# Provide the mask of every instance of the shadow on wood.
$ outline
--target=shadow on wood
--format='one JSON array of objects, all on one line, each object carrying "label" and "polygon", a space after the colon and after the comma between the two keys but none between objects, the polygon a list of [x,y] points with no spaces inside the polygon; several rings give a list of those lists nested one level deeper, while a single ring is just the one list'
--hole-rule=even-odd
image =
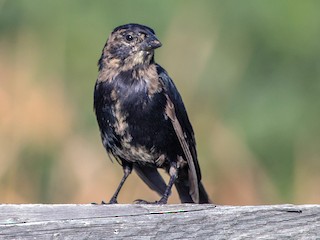
[{"label": "shadow on wood", "polygon": [[223,206],[187,204],[175,205],[107,205],[32,205],[25,204],[21,205],[0,205],[0,239],[121,239],[125,238],[136,239],[148,239],[152,238],[159,239],[320,239],[320,205],[297,205],[243,206]]}]

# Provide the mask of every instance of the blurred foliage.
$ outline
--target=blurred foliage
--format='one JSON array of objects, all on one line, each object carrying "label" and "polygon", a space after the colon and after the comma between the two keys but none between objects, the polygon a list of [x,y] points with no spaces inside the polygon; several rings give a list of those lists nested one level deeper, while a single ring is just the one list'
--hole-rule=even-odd
[{"label": "blurred foliage", "polygon": [[[302,203],[314,203],[320,201],[320,191],[318,185],[320,178],[320,28],[320,1],[292,1],[286,0],[256,1],[252,0],[238,1],[144,0],[80,1],[0,0],[0,202],[21,203],[55,202],[70,203],[86,203],[110,198],[122,175],[121,167],[110,162],[101,144],[97,125],[93,111],[93,88],[97,72],[96,64],[106,39],[114,27],[130,22],[145,24],[153,28],[164,46],[156,51],[156,60],[170,73],[183,97],[196,133],[199,158],[203,174],[203,180],[214,202],[222,204],[268,204],[285,202]],[[153,200],[158,197],[132,174],[120,195],[120,202],[131,202],[139,197]],[[176,203],[178,199],[175,192],[169,202]]]}]

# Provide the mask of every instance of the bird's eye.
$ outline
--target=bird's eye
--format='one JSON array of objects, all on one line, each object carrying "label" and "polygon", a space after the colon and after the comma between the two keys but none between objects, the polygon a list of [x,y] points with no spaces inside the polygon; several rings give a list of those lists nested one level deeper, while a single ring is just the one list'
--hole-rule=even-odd
[{"label": "bird's eye", "polygon": [[132,41],[133,40],[133,36],[129,34],[127,35],[126,36],[126,40],[128,41]]}]

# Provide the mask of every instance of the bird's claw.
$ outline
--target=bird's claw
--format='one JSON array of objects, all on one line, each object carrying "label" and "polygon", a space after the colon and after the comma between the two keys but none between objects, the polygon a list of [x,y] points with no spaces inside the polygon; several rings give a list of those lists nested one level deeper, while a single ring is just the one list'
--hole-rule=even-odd
[{"label": "bird's claw", "polygon": [[138,199],[133,202],[136,204],[152,204],[159,205],[166,204],[167,202],[161,199],[158,201],[150,202],[145,200],[139,199]]},{"label": "bird's claw", "polygon": [[117,200],[111,199],[108,204],[107,202],[106,202],[102,200],[101,203],[101,204],[93,202],[90,204],[95,205],[104,205],[113,204],[117,204],[118,203]]},{"label": "bird's claw", "polygon": [[[108,204],[118,204],[117,199],[115,198],[111,198]],[[105,202],[104,204],[106,204]]]}]

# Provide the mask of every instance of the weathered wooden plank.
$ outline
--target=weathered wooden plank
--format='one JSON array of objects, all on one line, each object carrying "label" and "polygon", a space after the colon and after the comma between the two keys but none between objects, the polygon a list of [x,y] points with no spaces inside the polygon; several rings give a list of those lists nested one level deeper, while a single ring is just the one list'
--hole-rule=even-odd
[{"label": "weathered wooden plank", "polygon": [[121,239],[125,238],[134,239],[262,239],[320,239],[320,205],[297,205],[243,206],[223,206],[184,204],[178,205],[114,205],[42,205],[0,205],[0,239]]}]

